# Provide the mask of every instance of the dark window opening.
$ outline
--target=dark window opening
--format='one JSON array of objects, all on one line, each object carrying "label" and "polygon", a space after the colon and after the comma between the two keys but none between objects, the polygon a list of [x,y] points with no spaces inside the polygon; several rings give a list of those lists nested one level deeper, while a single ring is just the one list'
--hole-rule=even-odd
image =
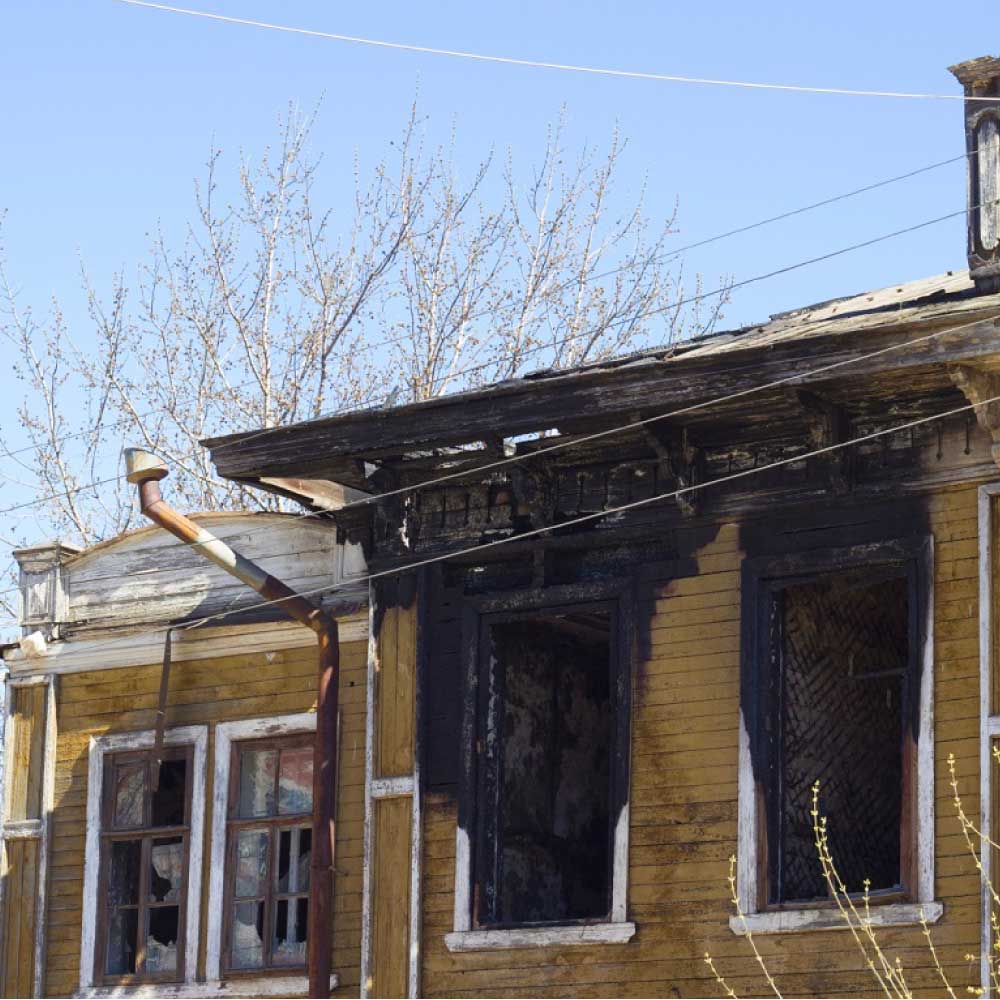
[{"label": "dark window opening", "polygon": [[615,728],[612,681],[613,613],[603,608],[486,619],[484,630],[486,676],[481,686],[486,702],[480,715],[480,769],[476,923],[497,926],[608,918],[612,880],[611,775]]},{"label": "dark window opening", "polygon": [[131,976],[143,980],[172,980],[182,977],[182,915],[185,908],[190,801],[190,748],[170,748],[158,766],[147,751],[107,754],[104,763],[104,796],[101,819],[101,896],[99,910],[97,976],[110,983]]},{"label": "dark window opening", "polygon": [[308,933],[308,907],[311,855],[311,824],[314,750],[310,734],[234,744],[231,768],[226,885],[227,940],[226,967],[232,971],[306,966]]},{"label": "dark window opening", "polygon": [[821,812],[828,817],[829,845],[839,873],[849,892],[861,892],[867,878],[873,892],[900,890],[903,886],[904,746],[912,638],[910,580],[905,567],[869,567],[838,572],[771,590],[768,636],[776,709],[769,716],[778,729],[777,770],[771,785],[768,840],[778,848],[770,853],[769,902],[776,904],[826,898],[829,894],[817,855],[811,814],[813,782],[821,782]]}]

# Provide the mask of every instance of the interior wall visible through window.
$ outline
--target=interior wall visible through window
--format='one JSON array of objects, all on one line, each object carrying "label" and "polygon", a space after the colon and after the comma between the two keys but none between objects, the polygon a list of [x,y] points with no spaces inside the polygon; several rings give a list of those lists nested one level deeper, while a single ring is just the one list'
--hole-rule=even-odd
[{"label": "interior wall visible through window", "polygon": [[615,741],[613,609],[600,607],[488,617],[483,620],[481,661],[486,673],[480,680],[478,818],[474,920],[479,927],[498,927],[606,919],[611,909],[612,873],[612,755]]}]

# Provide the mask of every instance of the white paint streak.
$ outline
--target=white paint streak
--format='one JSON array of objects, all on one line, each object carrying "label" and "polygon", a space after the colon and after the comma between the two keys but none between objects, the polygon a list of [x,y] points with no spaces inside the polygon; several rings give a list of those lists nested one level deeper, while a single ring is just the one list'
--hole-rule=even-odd
[{"label": "white paint streak", "polygon": [[522,928],[455,932],[445,935],[445,942],[449,951],[456,952],[525,948],[558,947],[599,944],[620,944],[628,941],[635,935],[636,925],[631,922],[610,922],[598,924],[587,924],[550,927],[528,927]]},{"label": "white paint streak", "polygon": [[[849,930],[849,926],[837,908],[833,906],[824,908],[776,911],[745,915],[745,923],[752,934],[784,933],[810,931]],[[920,925],[921,910],[928,924],[939,922],[945,908],[941,902],[925,903],[898,903],[872,906],[870,910],[872,926],[880,927]],[[737,935],[745,935],[746,931],[743,920],[735,915],[729,917],[730,929]]]}]

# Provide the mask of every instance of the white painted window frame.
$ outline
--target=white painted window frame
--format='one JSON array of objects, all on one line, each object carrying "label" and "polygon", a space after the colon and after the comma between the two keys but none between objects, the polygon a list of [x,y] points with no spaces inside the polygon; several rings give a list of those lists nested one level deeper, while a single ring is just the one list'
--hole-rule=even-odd
[{"label": "white painted window frame", "polygon": [[[927,574],[923,648],[921,652],[921,687],[919,695],[920,730],[917,748],[917,881],[914,901],[882,904],[871,907],[872,926],[905,926],[920,924],[921,916],[931,925],[942,917],[944,906],[934,898],[934,816],[934,549],[932,536],[926,536],[922,553]],[[764,805],[759,802],[754,780],[748,727],[741,704],[739,729],[737,894],[743,917],[733,914],[729,919],[730,930],[736,935],[850,929],[834,907],[758,910],[758,881],[759,833]],[[741,587],[749,586],[748,574],[743,573]]]},{"label": "white painted window frame", "polygon": [[[456,857],[453,931],[443,937],[450,952],[482,951],[627,943],[635,936],[636,924],[626,918],[629,863],[630,799],[626,798],[617,818],[613,838],[611,906],[608,920],[588,923],[578,922],[556,925],[503,928],[472,928],[473,879],[472,848],[469,835],[460,825],[456,825]],[[578,587],[552,587],[528,597],[516,611],[546,611],[564,604],[578,604],[587,599],[617,603],[617,617],[627,621],[634,612],[631,590],[613,584],[599,597],[584,598]],[[480,665],[478,652],[480,616],[490,614],[492,609],[489,599],[481,600],[475,615],[474,635],[465,635],[463,643],[467,687],[471,689],[479,682]],[[630,753],[632,709],[633,650],[630,643],[623,641],[618,654],[624,659],[619,666],[628,679],[627,701],[618,710],[627,713],[626,753]],[[462,731],[473,731],[475,698],[467,707]],[[472,754],[472,747],[463,747],[463,753]],[[630,777],[625,792],[630,796]]]},{"label": "white painted window frame", "polygon": [[[991,715],[991,682],[994,621],[993,608],[994,595],[993,580],[994,551],[997,541],[993,534],[992,508],[994,497],[1000,496],[1000,481],[980,486],[978,493],[979,581],[978,589],[980,692],[980,828],[984,846],[993,835],[992,818],[993,777],[996,766],[992,759],[992,742],[1000,737],[1000,715]],[[993,851],[987,846],[980,851],[981,893],[981,931],[980,962],[981,986],[987,999],[993,995],[992,980],[988,958],[992,952],[991,931],[992,896],[990,889]]]},{"label": "white painted window frame", "polygon": [[105,754],[148,749],[154,745],[155,730],[148,730],[91,737],[89,748],[87,798],[87,816],[79,986],[76,996],[89,997],[118,996],[205,996],[196,980],[200,934],[205,793],[208,729],[205,725],[169,728],[164,735],[164,746],[191,746],[193,750],[190,789],[191,796],[185,925],[184,979],[181,983],[146,984],[133,986],[95,986],[94,979],[96,956],[96,932],[99,897],[99,874],[101,838],[101,807],[103,788]]},{"label": "white painted window frame", "polygon": [[[316,732],[316,713],[307,712],[275,717],[242,720],[216,724],[214,732],[213,781],[206,953],[206,983],[199,988],[206,991],[197,995],[214,996],[236,995],[285,996],[308,992],[308,977],[304,975],[272,976],[241,976],[225,979],[223,972],[224,920],[227,824],[229,807],[228,801],[233,743],[244,741]],[[338,985],[338,977],[333,973],[330,983],[331,990]]]}]

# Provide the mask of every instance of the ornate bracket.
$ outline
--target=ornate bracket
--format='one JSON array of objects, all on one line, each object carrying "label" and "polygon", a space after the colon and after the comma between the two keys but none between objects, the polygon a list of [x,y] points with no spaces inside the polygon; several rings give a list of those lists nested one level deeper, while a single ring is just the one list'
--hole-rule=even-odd
[{"label": "ornate bracket", "polygon": [[995,464],[1000,468],[1000,398],[1000,375],[968,364],[949,366],[949,373],[954,383],[962,392],[970,403],[975,404],[975,412],[977,420],[981,427],[990,434],[992,442],[991,451]]}]

